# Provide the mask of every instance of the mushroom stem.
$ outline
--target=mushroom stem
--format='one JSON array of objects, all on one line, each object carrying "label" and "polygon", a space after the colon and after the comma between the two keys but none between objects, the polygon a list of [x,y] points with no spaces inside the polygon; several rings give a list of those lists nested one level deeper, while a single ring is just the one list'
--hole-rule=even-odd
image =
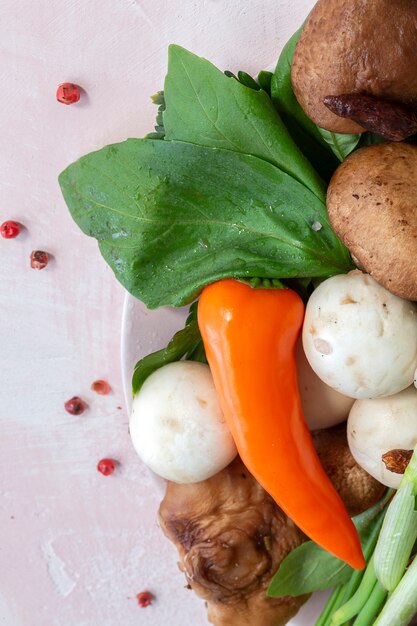
[{"label": "mushroom stem", "polygon": [[401,141],[417,132],[417,114],[405,104],[391,101],[378,97],[357,93],[347,93],[349,94],[331,95],[324,96],[323,104],[333,113],[341,117],[350,119],[365,129],[378,134],[391,141]]}]

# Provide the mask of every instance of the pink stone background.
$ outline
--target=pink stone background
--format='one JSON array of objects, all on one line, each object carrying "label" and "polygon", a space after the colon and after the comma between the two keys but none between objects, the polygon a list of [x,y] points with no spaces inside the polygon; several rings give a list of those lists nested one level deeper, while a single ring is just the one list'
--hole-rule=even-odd
[{"label": "pink stone background", "polygon": [[[203,604],[184,588],[184,580],[177,570],[175,553],[155,524],[158,496],[146,471],[130,446],[120,370],[120,329],[124,292],[99,255],[96,243],[79,232],[67,212],[57,184],[57,175],[64,167],[84,153],[130,136],[140,136],[151,130],[156,110],[148,97],[163,86],[167,45],[173,41],[209,58],[220,67],[256,73],[275,62],[280,48],[303,19],[314,2],[288,0],[88,0],[2,0],[0,30],[1,122],[0,145],[0,220],[17,219],[27,227],[18,240],[0,240],[0,572],[0,624],[7,626],[201,626],[206,623]],[[55,102],[55,87],[64,80],[79,83],[86,92],[79,104],[67,108]],[[41,273],[30,269],[28,259],[32,249],[47,249],[55,258]],[[71,416],[63,410],[63,402],[76,393],[89,403],[89,410],[80,417]],[[114,476],[105,478],[94,469],[102,456],[115,457],[122,464]],[[104,377],[113,386],[113,394],[103,398],[90,390],[91,382]],[[134,595],[146,587],[157,596],[152,607],[139,609]]]}]

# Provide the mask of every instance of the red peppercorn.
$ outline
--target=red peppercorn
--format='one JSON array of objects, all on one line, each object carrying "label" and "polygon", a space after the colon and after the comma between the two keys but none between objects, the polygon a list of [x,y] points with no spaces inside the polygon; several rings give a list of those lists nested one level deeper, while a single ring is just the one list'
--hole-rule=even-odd
[{"label": "red peppercorn", "polygon": [[65,410],[69,413],[73,415],[79,415],[83,413],[87,407],[86,403],[78,396],[75,396],[70,399],[64,404]]},{"label": "red peppercorn", "polygon": [[138,604],[141,608],[145,608],[150,605],[151,605],[153,597],[151,593],[147,591],[139,592],[136,596]]},{"label": "red peppercorn", "polygon": [[14,238],[18,236],[20,232],[20,225],[16,221],[9,220],[0,225],[0,233],[2,237],[6,239],[10,239]]},{"label": "red peppercorn", "polygon": [[91,389],[100,395],[107,395],[111,392],[111,388],[108,382],[100,379],[101,380],[94,381],[91,386]]},{"label": "red peppercorn", "polygon": [[100,460],[97,466],[97,470],[105,476],[108,476],[113,474],[114,473],[117,462],[112,459],[106,458]]},{"label": "red peppercorn", "polygon": [[44,268],[48,265],[49,259],[49,255],[46,251],[37,250],[32,252],[30,258],[30,262],[31,268],[40,270]]},{"label": "red peppercorn", "polygon": [[56,97],[59,102],[66,105],[74,104],[80,100],[80,91],[79,87],[75,84],[71,83],[62,83],[57,87]]}]

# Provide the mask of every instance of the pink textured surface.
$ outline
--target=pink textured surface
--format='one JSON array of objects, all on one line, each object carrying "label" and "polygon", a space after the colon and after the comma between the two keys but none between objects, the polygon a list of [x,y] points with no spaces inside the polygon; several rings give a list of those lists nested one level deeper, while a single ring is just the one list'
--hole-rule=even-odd
[{"label": "pink textured surface", "polygon": [[[81,233],[68,215],[58,188],[57,174],[70,162],[89,151],[130,136],[140,136],[152,129],[155,110],[148,97],[162,87],[166,66],[166,46],[173,41],[211,59],[221,67],[256,72],[274,61],[282,44],[305,17],[312,1],[274,0],[186,0],[168,3],[161,0],[43,0],[39,2],[2,0],[1,75],[2,86],[0,172],[0,221],[12,218],[25,224],[25,231],[16,240],[0,240],[1,269],[0,306],[1,383],[0,388],[1,467],[0,480],[0,556],[3,574],[0,578],[0,623],[6,626],[62,626],[205,625],[203,604],[184,588],[184,581],[177,571],[175,551],[161,535],[156,523],[158,496],[147,473],[130,446],[119,361],[121,315],[124,293],[99,255],[96,244]],[[80,84],[85,91],[79,104],[67,107],[55,102],[55,87],[65,80]],[[32,249],[45,249],[54,256],[48,267],[39,272],[30,269],[29,256]],[[81,416],[70,416],[63,408],[64,401],[77,394],[86,400],[90,408]],[[114,475],[106,478],[96,471],[97,461],[105,455],[120,460],[121,466]],[[139,609],[134,595],[146,587],[157,596],[153,607]],[[96,378],[109,380],[114,393],[101,397],[89,389]]]}]

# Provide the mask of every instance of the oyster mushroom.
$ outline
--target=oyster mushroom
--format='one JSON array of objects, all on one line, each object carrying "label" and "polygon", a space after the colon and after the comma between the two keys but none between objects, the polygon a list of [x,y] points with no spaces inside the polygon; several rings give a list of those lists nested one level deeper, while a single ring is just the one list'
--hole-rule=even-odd
[{"label": "oyster mushroom", "polygon": [[[159,516],[162,530],[178,549],[180,560],[179,565],[192,589],[207,602],[209,620],[216,626],[283,626],[292,618],[309,596],[272,598],[267,596],[266,592],[272,577],[287,554],[305,540],[304,535],[283,512],[247,470],[238,456],[229,466],[212,478],[195,484],[168,483],[165,496],[160,506]],[[357,465],[349,451],[346,438],[346,425],[342,424],[336,427],[315,432],[313,436],[315,446],[325,469],[345,503],[350,515],[355,515],[375,503],[382,495],[384,487]]]},{"label": "oyster mushroom", "polygon": [[266,593],[271,578],[286,555],[304,540],[303,534],[286,516],[248,471],[238,457],[224,470],[212,478],[200,483],[184,485],[168,483],[165,497],[161,504],[159,514],[162,529],[178,548],[180,559],[180,569],[185,573],[187,581],[197,594],[208,602],[208,618],[215,626],[280,626],[286,624],[308,597],[267,598]]}]

